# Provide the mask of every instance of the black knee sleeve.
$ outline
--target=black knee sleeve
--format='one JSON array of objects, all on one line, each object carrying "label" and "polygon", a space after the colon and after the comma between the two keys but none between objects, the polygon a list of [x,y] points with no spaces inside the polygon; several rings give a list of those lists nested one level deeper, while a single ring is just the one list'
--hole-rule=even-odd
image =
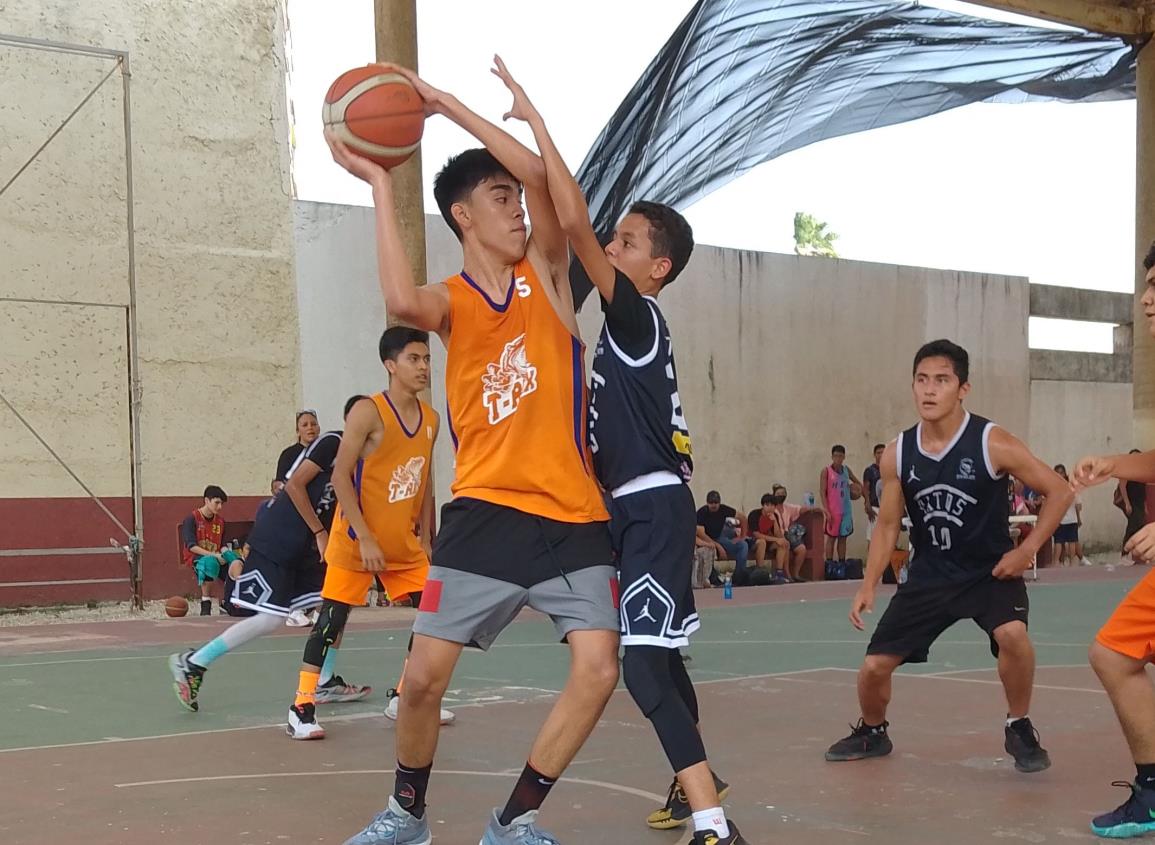
[{"label": "black knee sleeve", "polygon": [[696,726],[700,721],[698,701],[692,682],[685,667],[684,661],[680,652],[674,649],[669,649],[669,671],[678,692],[690,713]]},{"label": "black knee sleeve", "polygon": [[321,667],[328,651],[341,635],[347,622],[351,608],[346,604],[325,600],[307,640],[303,657],[305,664]]},{"label": "black knee sleeve", "polygon": [[651,646],[631,646],[625,647],[622,665],[622,677],[627,689],[644,716],[648,717],[659,705],[666,691],[673,688],[673,680],[669,674],[668,649]]},{"label": "black knee sleeve", "polygon": [[[652,723],[674,771],[678,772],[706,760],[705,749],[696,726],[696,720],[671,670],[673,657],[678,660],[681,672],[686,673],[676,650],[650,646],[626,646],[623,661],[623,677],[627,688],[642,712]],[[685,681],[689,687],[689,679],[686,675]]]}]

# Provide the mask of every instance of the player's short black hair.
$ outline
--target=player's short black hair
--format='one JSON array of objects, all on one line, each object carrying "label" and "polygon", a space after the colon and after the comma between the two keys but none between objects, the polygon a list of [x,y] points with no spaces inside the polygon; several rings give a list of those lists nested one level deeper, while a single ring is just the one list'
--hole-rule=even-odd
[{"label": "player's short black hair", "polygon": [[880,449],[885,449],[885,444],[881,443],[876,443],[871,452],[875,452]]},{"label": "player's short black hair", "polygon": [[471,148],[451,157],[437,174],[434,181],[434,196],[441,214],[459,240],[462,240],[462,232],[453,218],[451,211],[453,204],[465,200],[477,186],[487,179],[502,175],[513,177],[503,165],[485,148]]},{"label": "player's short black hair", "polygon": [[761,505],[765,506],[773,503],[773,496],[769,493],[764,493],[761,498]]},{"label": "player's short black hair", "polygon": [[1061,464],[1056,464],[1053,468],[1055,472],[1066,472],[1066,468],[1065,465],[1060,463]]},{"label": "player's short black hair", "polygon": [[223,502],[228,502],[228,497],[224,490],[220,487],[215,485],[208,485],[204,491],[203,498],[207,500],[215,499],[219,499]]},{"label": "player's short black hair", "polygon": [[939,339],[924,344],[916,353],[912,369],[912,377],[917,371],[918,365],[925,359],[935,357],[944,357],[951,361],[955,373],[961,385],[969,382],[969,355],[964,348],[946,339]]},{"label": "player's short black hair", "polygon": [[1147,255],[1143,260],[1143,270],[1149,270],[1155,266],[1155,242],[1153,242],[1150,249],[1147,250]]},{"label": "player's short black hair", "polygon": [[721,497],[719,492],[715,490],[712,490],[707,493],[706,499],[707,503],[721,503]]},{"label": "player's short black hair", "polygon": [[343,419],[347,418],[352,409],[357,402],[368,397],[361,395],[353,395],[346,401],[343,412]]},{"label": "player's short black hair", "polygon": [[840,444],[835,444],[831,450],[831,454],[839,453],[846,454],[846,447]]},{"label": "player's short black hair", "polygon": [[428,345],[430,333],[407,326],[393,326],[384,331],[379,342],[379,352],[382,363],[389,359],[395,361],[407,345],[411,343],[422,343]]},{"label": "player's short black hair", "polygon": [[673,282],[685,267],[694,248],[693,232],[689,223],[682,215],[670,206],[650,201],[637,201],[631,205],[628,213],[641,215],[646,218],[650,226],[650,237],[652,245],[651,258],[665,257],[671,261],[671,268],[662,281],[663,287]]}]

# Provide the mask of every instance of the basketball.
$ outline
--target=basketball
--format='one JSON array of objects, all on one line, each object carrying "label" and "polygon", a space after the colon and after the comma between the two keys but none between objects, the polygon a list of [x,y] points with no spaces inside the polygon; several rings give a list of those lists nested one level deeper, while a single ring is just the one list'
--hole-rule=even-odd
[{"label": "basketball", "polygon": [[423,132],[425,116],[423,100],[407,79],[398,73],[386,70],[376,64],[350,70],[340,75],[328,89],[323,108],[323,124],[353,150],[389,169],[406,161],[418,148]]},{"label": "basketball", "polygon": [[850,487],[850,496],[851,500],[857,500],[861,498],[863,493],[862,486],[856,482],[851,482]]},{"label": "basketball", "polygon": [[170,617],[183,617],[187,615],[189,607],[188,602],[185,598],[178,596],[174,596],[166,600],[165,607],[166,614]]}]

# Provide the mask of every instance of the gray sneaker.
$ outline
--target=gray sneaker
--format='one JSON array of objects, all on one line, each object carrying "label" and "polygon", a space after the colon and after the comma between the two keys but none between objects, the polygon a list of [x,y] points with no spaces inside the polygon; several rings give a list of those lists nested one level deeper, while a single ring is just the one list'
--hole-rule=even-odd
[{"label": "gray sneaker", "polygon": [[430,845],[432,838],[426,818],[416,818],[402,808],[397,802],[394,797],[390,796],[386,809],[377,814],[365,829],[346,841],[343,845]]},{"label": "gray sneaker", "polygon": [[495,809],[479,845],[560,845],[559,841],[550,834],[537,828],[535,822],[538,814],[538,810],[532,810],[512,820],[508,827],[501,825],[498,819],[499,810]]}]

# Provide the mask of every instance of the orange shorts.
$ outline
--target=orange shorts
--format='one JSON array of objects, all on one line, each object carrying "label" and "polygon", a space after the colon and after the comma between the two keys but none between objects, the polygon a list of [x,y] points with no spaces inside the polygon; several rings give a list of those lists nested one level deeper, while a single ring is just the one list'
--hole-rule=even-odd
[{"label": "orange shorts", "polygon": [[1155,570],[1145,576],[1128,594],[1118,606],[1098,633],[1096,641],[1106,648],[1137,660],[1151,660],[1155,653]]},{"label": "orange shorts", "polygon": [[364,603],[367,592],[374,587],[375,579],[380,579],[390,599],[396,600],[411,593],[423,591],[429,571],[428,565],[396,570],[385,570],[378,572],[345,569],[337,566],[327,566],[321,595],[323,599],[328,599],[353,606],[360,606]]}]

